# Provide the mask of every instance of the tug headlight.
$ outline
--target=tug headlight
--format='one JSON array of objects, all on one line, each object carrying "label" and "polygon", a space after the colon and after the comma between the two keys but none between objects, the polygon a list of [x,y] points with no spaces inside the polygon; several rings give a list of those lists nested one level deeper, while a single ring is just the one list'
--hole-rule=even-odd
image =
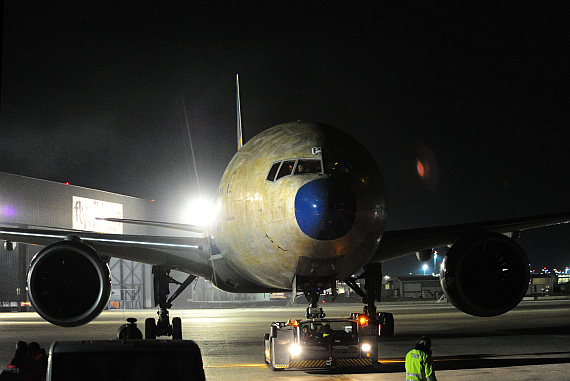
[{"label": "tug headlight", "polygon": [[294,344],[289,347],[289,351],[292,356],[299,356],[301,352],[301,346],[297,344]]},{"label": "tug headlight", "polygon": [[371,348],[370,344],[364,343],[361,348],[363,352],[368,352],[372,349]]}]

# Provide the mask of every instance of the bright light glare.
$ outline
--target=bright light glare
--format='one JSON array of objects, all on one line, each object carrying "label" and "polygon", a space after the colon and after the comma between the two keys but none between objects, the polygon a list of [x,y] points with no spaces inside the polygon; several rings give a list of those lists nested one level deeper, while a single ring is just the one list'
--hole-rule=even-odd
[{"label": "bright light glare", "polygon": [[301,346],[297,344],[294,344],[289,347],[289,351],[292,356],[299,356],[301,352]]},{"label": "bright light glare", "polygon": [[214,221],[214,218],[216,214],[215,208],[211,201],[204,199],[194,199],[187,204],[185,208],[182,209],[182,218],[185,223],[192,225],[203,226],[207,226]]},{"label": "bright light glare", "polygon": [[418,160],[417,163],[417,171],[421,178],[422,177],[423,177],[425,173],[425,169],[423,164],[422,162]]},{"label": "bright light glare", "polygon": [[367,352],[369,352],[371,350],[371,346],[369,344],[365,343],[362,346],[362,351]]}]

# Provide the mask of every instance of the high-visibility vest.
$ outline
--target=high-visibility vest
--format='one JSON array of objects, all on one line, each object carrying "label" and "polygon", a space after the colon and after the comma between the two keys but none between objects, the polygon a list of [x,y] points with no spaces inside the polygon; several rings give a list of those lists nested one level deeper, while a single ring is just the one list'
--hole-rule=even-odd
[{"label": "high-visibility vest", "polygon": [[433,364],[431,356],[422,351],[417,349],[412,349],[406,356],[405,366],[406,372],[406,380],[415,381],[437,381],[435,374],[433,370]]}]

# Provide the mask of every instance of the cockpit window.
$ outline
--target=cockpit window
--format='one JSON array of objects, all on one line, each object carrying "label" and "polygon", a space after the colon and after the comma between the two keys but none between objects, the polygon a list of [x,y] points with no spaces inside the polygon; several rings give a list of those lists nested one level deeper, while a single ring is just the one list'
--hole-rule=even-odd
[{"label": "cockpit window", "polygon": [[286,176],[290,175],[293,171],[294,165],[295,165],[295,161],[284,161],[282,164],[280,169],[275,180],[277,180],[285,176]]},{"label": "cockpit window", "polygon": [[282,162],[276,162],[278,163],[274,163],[271,168],[266,179],[266,180],[270,181],[274,181],[275,180],[275,176],[278,170],[281,163]]},{"label": "cockpit window", "polygon": [[302,174],[312,174],[316,173],[318,174],[322,172],[321,164],[321,160],[299,160],[297,164],[297,166],[295,170],[295,175]]},{"label": "cockpit window", "polygon": [[325,161],[324,164],[326,174],[344,173],[342,174],[354,173],[365,178],[369,177],[368,171],[366,170],[365,166],[358,162],[338,161]]},{"label": "cockpit window", "polygon": [[322,168],[323,166],[321,160],[309,159],[301,159],[299,160],[287,160],[280,162],[273,163],[273,164],[268,173],[266,180],[272,182],[279,180],[280,178],[294,174],[296,175],[309,174],[323,174]]},{"label": "cockpit window", "polygon": [[335,161],[329,161],[325,162],[325,172],[328,173],[348,173],[352,170],[351,166],[339,161],[333,162]]}]

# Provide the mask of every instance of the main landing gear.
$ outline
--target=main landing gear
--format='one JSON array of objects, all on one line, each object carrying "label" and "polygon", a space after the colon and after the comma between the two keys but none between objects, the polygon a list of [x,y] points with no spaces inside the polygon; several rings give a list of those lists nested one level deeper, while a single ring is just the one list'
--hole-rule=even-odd
[{"label": "main landing gear", "polygon": [[[358,295],[362,297],[365,305],[363,311],[370,319],[370,324],[378,324],[379,330],[378,335],[382,337],[391,337],[394,333],[394,322],[393,315],[390,313],[377,312],[375,301],[380,301],[382,288],[382,269],[380,263],[374,263],[364,266],[364,274],[358,278],[352,278],[346,281],[345,281]],[[364,290],[355,282],[358,279],[364,279],[365,283]]]},{"label": "main landing gear", "polygon": [[[175,316],[170,324],[168,309],[172,307],[172,301],[197,277],[193,275],[189,275],[184,282],[181,283],[170,277],[170,269],[165,266],[153,266],[152,271],[154,283],[154,300],[155,306],[159,305],[158,318],[156,322],[154,318],[147,318],[145,321],[145,339],[154,339],[161,336],[171,336],[175,340],[182,340],[182,330],[181,319]],[[170,292],[169,287],[171,283],[179,285],[178,289],[168,298]]]}]

